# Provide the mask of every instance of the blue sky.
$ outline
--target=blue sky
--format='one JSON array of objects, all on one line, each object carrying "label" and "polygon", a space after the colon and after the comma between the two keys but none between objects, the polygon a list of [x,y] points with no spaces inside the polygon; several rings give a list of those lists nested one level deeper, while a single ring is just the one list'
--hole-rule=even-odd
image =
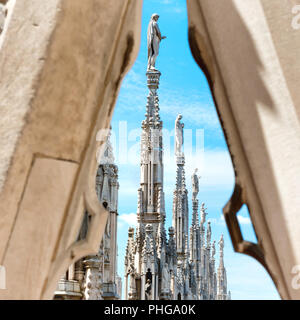
[{"label": "blue sky", "polygon": [[[222,214],[222,209],[231,196],[234,184],[234,175],[230,158],[226,144],[213,103],[210,91],[205,76],[194,61],[189,48],[187,34],[187,13],[185,0],[145,0],[143,7],[141,45],[138,57],[133,67],[124,79],[117,102],[112,122],[112,140],[117,164],[119,168],[119,180],[120,186],[119,197],[118,242],[119,253],[118,264],[118,272],[123,278],[124,270],[124,256],[126,245],[128,227],[135,224],[137,201],[137,190],[139,186],[140,175],[139,160],[139,144],[141,122],[144,118],[146,102],[148,91],[146,84],[147,46],[146,33],[149,20],[153,12],[160,15],[159,24],[162,34],[168,37],[161,42],[160,53],[157,59],[156,67],[161,71],[160,87],[158,92],[160,101],[160,116],[163,121],[165,150],[164,161],[165,166],[164,179],[164,187],[166,203],[167,227],[171,226],[172,212],[172,195],[175,185],[176,168],[173,153],[174,139],[172,135],[177,114],[181,112],[185,126],[185,142],[186,176],[188,190],[191,195],[191,186],[190,177],[195,167],[199,168],[200,182],[199,203],[204,202],[208,210],[208,218],[212,224],[212,239],[218,241],[223,232],[225,241],[225,264],[227,271],[228,287],[232,294],[232,299],[278,299],[279,296],[268,274],[260,264],[251,258],[234,252]],[[248,214],[247,209],[243,208],[239,215],[240,222],[244,238],[251,241],[255,241],[255,237]],[[123,138],[119,139],[119,133]],[[123,150],[129,150],[128,154]]]}]

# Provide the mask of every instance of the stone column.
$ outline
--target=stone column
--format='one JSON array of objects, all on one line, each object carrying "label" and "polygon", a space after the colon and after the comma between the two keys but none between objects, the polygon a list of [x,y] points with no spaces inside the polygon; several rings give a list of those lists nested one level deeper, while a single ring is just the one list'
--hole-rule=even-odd
[{"label": "stone column", "polygon": [[111,266],[110,270],[111,274],[111,279],[114,284],[116,281],[116,276],[117,256],[117,213],[115,212],[111,212],[111,236],[112,238],[110,252]]},{"label": "stone column", "polygon": [[125,290],[124,299],[127,300],[128,300],[128,274],[126,274],[124,278],[125,284]]},{"label": "stone column", "polygon": [[145,300],[145,284],[146,278],[145,274],[142,274],[141,277],[141,300]]},{"label": "stone column", "polygon": [[155,300],[159,300],[158,287],[158,275],[156,275],[155,281],[156,279],[155,293],[156,295]]},{"label": "stone column", "polygon": [[69,280],[75,280],[75,265],[73,264],[71,265],[70,266],[68,270],[69,278],[68,276]]},{"label": "stone column", "polygon": [[82,285],[84,278],[85,271],[84,273],[83,259],[81,259],[75,263],[75,268],[74,266],[75,270],[74,275],[75,280],[77,280],[80,284],[81,285]]},{"label": "stone column", "polygon": [[156,283],[156,276],[153,272],[152,274],[152,300],[155,300]]},{"label": "stone column", "polygon": [[98,257],[94,256],[83,261],[86,268],[85,278],[84,285],[84,296],[85,300],[102,300],[101,281],[101,275],[99,271],[100,264],[100,260]]}]

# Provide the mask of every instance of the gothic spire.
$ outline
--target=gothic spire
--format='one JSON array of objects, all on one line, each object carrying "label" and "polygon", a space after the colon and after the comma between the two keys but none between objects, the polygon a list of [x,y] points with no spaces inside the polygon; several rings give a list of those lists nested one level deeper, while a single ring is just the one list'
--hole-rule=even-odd
[{"label": "gothic spire", "polygon": [[114,164],[115,159],[114,158],[113,150],[111,142],[111,128],[110,126],[105,142],[104,150],[102,156],[98,160],[99,164],[103,164],[101,165],[108,164]]}]

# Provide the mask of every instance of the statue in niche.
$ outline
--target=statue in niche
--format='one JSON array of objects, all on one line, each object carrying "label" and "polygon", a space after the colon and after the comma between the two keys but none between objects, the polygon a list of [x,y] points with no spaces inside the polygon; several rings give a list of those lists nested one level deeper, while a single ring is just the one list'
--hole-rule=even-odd
[{"label": "statue in niche", "polygon": [[184,124],[180,122],[182,118],[182,116],[183,115],[179,114],[176,119],[175,124],[175,155],[178,156],[182,156],[182,146],[184,141],[183,140],[183,132]]},{"label": "statue in niche", "polygon": [[151,293],[152,289],[151,291],[152,286],[151,281],[149,278],[146,282],[145,287],[145,300],[151,300]]},{"label": "statue in niche", "polygon": [[157,71],[157,69],[155,69],[155,65],[156,59],[159,53],[159,48],[160,42],[161,40],[166,38],[165,36],[161,36],[161,33],[157,22],[159,18],[159,15],[155,13],[156,14],[152,14],[148,27],[147,34],[148,59],[148,63],[147,70],[150,71]]},{"label": "statue in niche", "polygon": [[130,277],[130,291],[131,293],[135,293],[136,291],[136,287],[135,274],[136,276],[135,271],[135,269],[133,263],[131,263],[129,271]]},{"label": "statue in niche", "polygon": [[111,235],[111,226],[110,228],[111,222],[111,217],[110,214],[107,220],[105,231],[105,236],[110,239]]}]

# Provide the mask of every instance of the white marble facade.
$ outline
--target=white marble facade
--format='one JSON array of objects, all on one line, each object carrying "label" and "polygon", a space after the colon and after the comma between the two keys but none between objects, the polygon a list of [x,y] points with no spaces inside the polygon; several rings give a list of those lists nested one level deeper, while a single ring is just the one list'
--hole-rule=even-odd
[{"label": "white marble facade", "polygon": [[141,179],[138,191],[137,218],[136,230],[129,228],[128,235],[128,240],[125,257],[125,272],[123,285],[125,286],[125,299],[132,300],[226,300],[230,299],[230,292],[227,292],[227,281],[223,258],[224,241],[222,237],[219,243],[220,251],[219,267],[217,271],[215,264],[215,241],[211,241],[212,232],[210,222],[206,223],[206,209],[203,202],[201,206],[199,220],[198,201],[199,181],[195,171],[192,177],[193,190],[192,205],[192,222],[189,226],[188,193],[185,182],[185,157],[182,150],[183,138],[183,123],[181,123],[182,115],[178,116],[175,122],[175,153],[177,165],[176,183],[173,201],[173,224],[168,230],[168,238],[166,232],[165,223],[166,215],[164,202],[162,122],[159,113],[159,99],[157,93],[161,73],[156,70],[148,70],[146,75],[149,94],[147,98],[146,117],[142,123],[141,146]]},{"label": "white marble facade", "polygon": [[[82,258],[73,265],[70,266],[64,277],[60,280],[54,297],[55,299],[102,300],[117,300],[121,298],[122,286],[121,278],[117,274],[117,227],[118,205],[118,191],[119,187],[118,178],[118,168],[114,163],[114,157],[109,135],[107,138],[103,155],[100,159],[96,179],[96,192],[99,200],[106,208],[109,212],[109,215],[103,238],[100,245],[98,254],[94,256],[90,256]],[[79,235],[78,240],[84,239],[87,233],[90,218],[88,212],[85,212],[84,217]]]}]

